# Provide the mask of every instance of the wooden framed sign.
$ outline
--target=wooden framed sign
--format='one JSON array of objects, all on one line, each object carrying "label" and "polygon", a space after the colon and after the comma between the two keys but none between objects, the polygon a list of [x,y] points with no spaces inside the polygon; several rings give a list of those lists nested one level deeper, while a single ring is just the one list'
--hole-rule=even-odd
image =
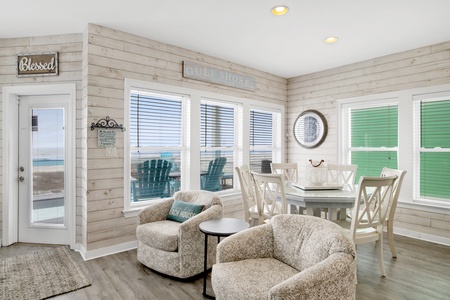
[{"label": "wooden framed sign", "polygon": [[45,52],[42,53],[17,54],[17,63],[16,67],[17,71],[17,77],[42,76],[58,76],[58,52]]}]

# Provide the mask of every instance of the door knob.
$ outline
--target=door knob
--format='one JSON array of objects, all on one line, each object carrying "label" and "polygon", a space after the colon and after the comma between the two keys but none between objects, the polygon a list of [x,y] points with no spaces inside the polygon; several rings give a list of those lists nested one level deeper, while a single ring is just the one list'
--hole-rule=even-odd
[{"label": "door knob", "polygon": [[24,182],[25,178],[22,176],[21,175],[18,179],[19,182]]}]

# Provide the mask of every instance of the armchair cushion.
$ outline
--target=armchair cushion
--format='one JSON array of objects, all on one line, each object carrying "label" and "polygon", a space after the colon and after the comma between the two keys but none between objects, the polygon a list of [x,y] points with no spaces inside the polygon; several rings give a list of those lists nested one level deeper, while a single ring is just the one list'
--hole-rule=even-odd
[{"label": "armchair cushion", "polygon": [[[186,278],[194,276],[203,272],[204,264],[205,238],[203,233],[199,229],[199,224],[204,221],[223,217],[223,209],[221,197],[214,193],[206,191],[179,191],[174,194],[172,198],[164,200],[141,210],[138,220],[139,224],[136,229],[137,241],[137,259],[147,267],[164,274],[179,278]],[[176,199],[189,204],[193,204],[204,206],[203,211],[183,222],[178,222],[166,219],[175,200]],[[208,255],[207,267],[211,268],[215,261],[217,241],[209,238],[207,247]]]},{"label": "armchair cushion", "polygon": [[136,234],[139,241],[149,246],[160,250],[172,252],[177,251],[178,247],[178,240],[179,230],[181,223],[168,220],[163,220],[161,221],[148,223],[137,227]]},{"label": "armchair cushion", "polygon": [[330,221],[310,216],[281,214],[273,217],[271,223],[250,228],[223,239],[217,248],[217,261],[212,270],[212,285],[217,299],[237,300],[244,299],[248,300],[287,299],[355,299],[356,287],[356,274],[355,247],[350,236],[341,228]]},{"label": "armchair cushion", "polygon": [[[298,270],[291,267],[274,258],[258,258],[256,259],[249,259],[243,260],[238,264],[232,262],[213,265],[214,275],[214,279],[215,285],[223,286],[226,285],[234,287],[227,290],[226,299],[266,299],[272,287],[288,279],[298,273]],[[249,285],[253,288],[248,289]]]},{"label": "armchair cushion", "polygon": [[205,206],[203,205],[193,204],[184,202],[179,200],[175,200],[171,208],[167,217],[168,220],[176,221],[181,223],[198,214],[203,210]]}]

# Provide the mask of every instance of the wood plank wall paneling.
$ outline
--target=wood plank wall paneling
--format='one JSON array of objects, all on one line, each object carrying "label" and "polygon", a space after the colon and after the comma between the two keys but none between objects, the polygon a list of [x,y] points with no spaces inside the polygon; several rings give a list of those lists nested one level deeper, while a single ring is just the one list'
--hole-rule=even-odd
[{"label": "wood plank wall paneling", "polygon": [[[11,85],[24,85],[66,83],[76,83],[77,93],[76,97],[77,101],[77,111],[76,115],[77,129],[77,165],[81,154],[80,149],[83,144],[81,130],[79,125],[86,122],[80,122],[82,119],[82,107],[80,102],[82,93],[82,82],[81,78],[82,72],[83,35],[81,33],[73,34],[35,37],[1,39],[0,46],[0,100],[2,102],[1,87]],[[59,76],[43,77],[30,77],[16,78],[16,54],[20,53],[39,52],[47,52],[49,51],[55,51],[59,52]],[[80,221],[82,220],[82,202],[80,196],[85,185],[81,173],[77,172],[77,209],[76,207],[77,214],[76,243],[82,243],[82,230]],[[3,206],[3,192],[0,192],[0,211]],[[1,211],[0,216],[0,237],[2,228],[2,218],[3,214]],[[0,134],[0,153],[3,154],[2,143]],[[0,173],[3,174],[2,161],[0,157]],[[3,191],[2,181],[0,179],[0,190]],[[2,116],[2,111],[0,111],[0,116]]]},{"label": "wood plank wall paneling", "polygon": [[[86,75],[87,87],[88,124],[108,115],[120,123],[124,121],[123,108],[124,78],[129,78],[224,94],[236,97],[251,99],[287,105],[287,80],[276,76],[184,49],[150,40],[137,36],[96,25],[89,24],[87,36],[88,52],[86,57],[88,68]],[[87,251],[135,240],[136,218],[124,219],[119,210],[123,207],[123,134],[118,131],[117,146],[117,158],[105,157],[105,149],[97,147],[97,133],[88,131],[87,136],[87,234]],[[207,65],[254,77],[257,82],[257,90],[253,92],[182,78],[182,60],[197,61]],[[240,201],[230,201],[225,204],[225,214],[231,216],[240,215],[242,210]]]},{"label": "wood plank wall paneling", "polygon": [[[450,42],[434,45],[411,50],[315,73],[288,79],[288,102],[287,113],[288,147],[287,152],[289,162],[298,162],[302,169],[309,159],[321,159],[332,162],[337,162],[337,110],[336,100],[341,99],[408,89],[446,84],[450,83]],[[303,149],[296,143],[291,130],[298,114],[307,109],[315,109],[321,111],[327,119],[329,128],[327,139],[319,148],[312,150]],[[450,238],[450,215],[434,213],[413,209],[399,208],[396,213],[395,226],[399,228],[447,238]],[[304,176],[301,168],[300,177]]]},{"label": "wood plank wall paneling", "polygon": [[[123,137],[119,134],[116,158],[106,158],[104,149],[98,148],[96,133],[90,131],[90,123],[108,115],[123,124],[123,81],[124,77],[212,92],[238,97],[287,105],[287,160],[298,162],[301,169],[309,158],[336,161],[337,129],[336,104],[337,99],[418,87],[449,83],[450,57],[450,42],[425,47],[324,71],[289,79],[283,78],[199,53],[89,23],[84,33],[79,34],[11,39],[2,39],[0,46],[0,86],[15,84],[76,83],[77,87],[77,231],[76,241],[89,251],[134,240],[136,218],[125,219],[122,214],[123,204]],[[182,60],[192,60],[214,67],[254,77],[257,82],[257,90],[253,92],[182,78],[181,66]],[[306,150],[297,145],[291,133],[292,126],[298,114],[305,109],[319,109],[328,119],[329,134],[324,144],[315,151]],[[44,51],[60,51],[60,76],[41,78],[16,78],[15,73],[15,54],[22,52],[39,52]],[[406,227],[412,225],[418,230],[448,237],[449,220],[447,215],[420,212],[416,210],[399,209],[398,224]],[[224,208],[226,216],[244,217],[239,199],[226,201]],[[4,199],[0,193],[0,204]],[[0,158],[3,153],[0,148]]]}]

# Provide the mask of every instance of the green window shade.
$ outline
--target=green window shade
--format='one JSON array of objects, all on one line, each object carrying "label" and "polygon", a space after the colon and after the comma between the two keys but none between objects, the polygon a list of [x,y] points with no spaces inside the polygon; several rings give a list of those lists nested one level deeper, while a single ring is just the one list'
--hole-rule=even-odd
[{"label": "green window shade", "polygon": [[424,198],[433,199],[438,199],[450,201],[450,152],[425,152],[420,155],[421,164],[420,167],[420,196]]},{"label": "green window shade", "polygon": [[448,117],[450,113],[450,99],[443,101],[421,102],[421,136],[420,171],[420,197],[427,199],[434,199],[450,201],[450,118]]},{"label": "green window shade", "polygon": [[351,147],[397,147],[398,143],[398,107],[393,105],[392,106],[361,109],[351,109]]},{"label": "green window shade", "polygon": [[387,167],[389,168],[396,169],[398,164],[397,161],[397,152],[393,151],[353,151],[351,164],[357,164],[358,168],[356,176],[356,180],[359,180],[360,176],[379,176],[383,167]]},{"label": "green window shade", "polygon": [[379,176],[383,167],[397,168],[397,151],[392,149],[398,146],[398,105],[388,105],[388,106],[350,110],[351,138],[351,163],[359,165],[356,176],[357,180],[362,176]]},{"label": "green window shade", "polygon": [[437,147],[446,148],[450,148],[450,101],[440,101],[436,102],[422,102],[421,107],[421,147],[426,148],[432,148]]}]

